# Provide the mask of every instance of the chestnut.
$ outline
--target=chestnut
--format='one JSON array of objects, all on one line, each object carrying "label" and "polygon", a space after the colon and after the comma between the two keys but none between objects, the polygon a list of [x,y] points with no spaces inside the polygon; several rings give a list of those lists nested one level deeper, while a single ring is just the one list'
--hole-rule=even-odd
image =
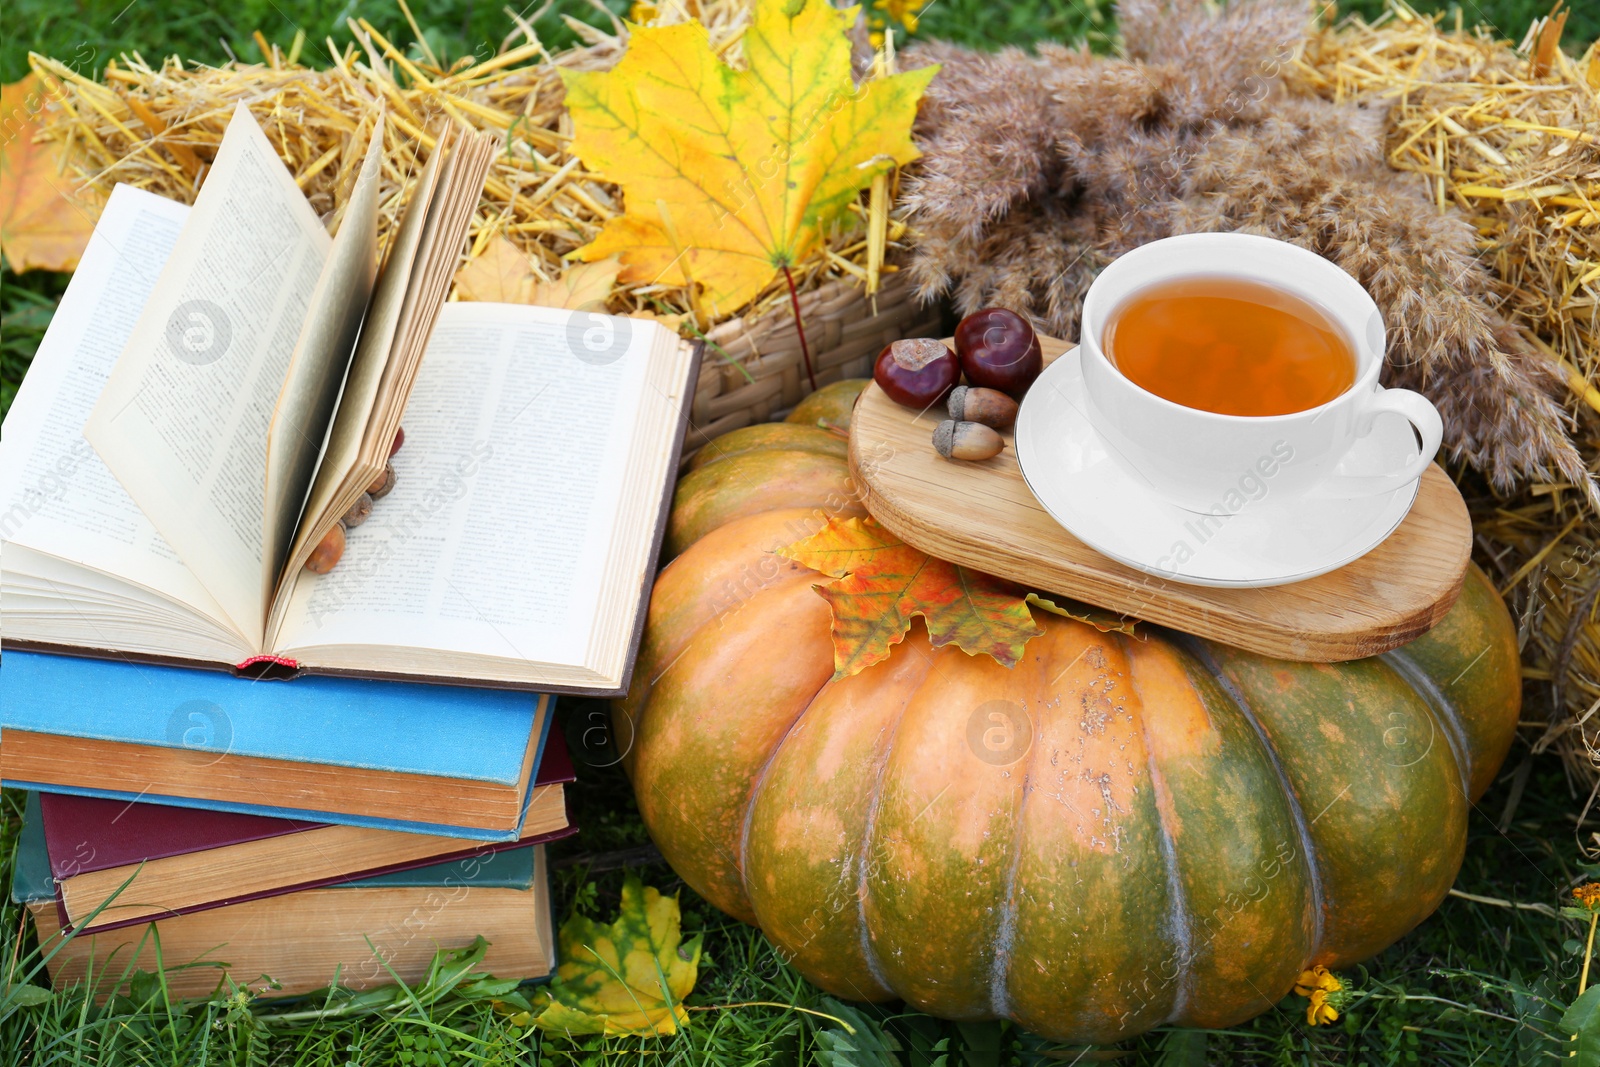
[{"label": "chestnut", "polygon": [[994,307],[977,311],[965,317],[956,328],[954,340],[961,367],[969,383],[975,386],[999,390],[1019,401],[1043,368],[1041,345],[1033,329],[1020,315],[1006,308]]},{"label": "chestnut", "polygon": [[955,386],[960,376],[960,364],[956,355],[940,341],[929,338],[900,339],[885,347],[877,358],[873,373],[874,380],[892,400],[902,405],[922,410],[938,402]]},{"label": "chestnut", "polygon": [[980,423],[945,420],[936,427],[932,439],[935,450],[946,459],[970,461],[982,461],[998,455],[1004,449],[1004,442],[995,430]]}]

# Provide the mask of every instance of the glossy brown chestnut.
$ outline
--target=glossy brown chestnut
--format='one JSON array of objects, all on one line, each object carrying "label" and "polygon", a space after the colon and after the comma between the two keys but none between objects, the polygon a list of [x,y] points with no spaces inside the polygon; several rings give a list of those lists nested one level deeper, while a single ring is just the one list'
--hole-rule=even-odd
[{"label": "glossy brown chestnut", "polygon": [[955,332],[954,340],[961,368],[971,385],[999,390],[1019,401],[1043,368],[1042,351],[1034,330],[1016,313],[1008,309],[995,307],[977,311],[961,320]]},{"label": "glossy brown chestnut", "polygon": [[938,340],[927,338],[897,340],[882,350],[874,366],[873,379],[893,401],[911,408],[924,409],[942,400],[960,378],[960,364],[955,354]]}]

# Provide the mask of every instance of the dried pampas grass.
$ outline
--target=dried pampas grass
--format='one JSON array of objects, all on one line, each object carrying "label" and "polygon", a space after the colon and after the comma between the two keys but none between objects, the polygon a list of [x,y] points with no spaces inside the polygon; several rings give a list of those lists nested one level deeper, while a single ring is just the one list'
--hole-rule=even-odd
[{"label": "dried pampas grass", "polygon": [[944,63],[918,127],[926,158],[905,186],[908,219],[919,235],[909,271],[924,297],[948,292],[964,313],[995,302],[1015,307],[1052,334],[1075,337],[1083,294],[1100,267],[1124,250],[1175,233],[1216,230],[1257,232],[1295,242],[1337,262],[1372,291],[1391,329],[1389,382],[1423,390],[1446,416],[1448,455],[1481,469],[1501,493],[1532,481],[1570,485],[1599,507],[1600,492],[1572,440],[1563,373],[1510,318],[1494,274],[1479,256],[1479,233],[1453,206],[1442,212],[1426,180],[1391,168],[1385,144],[1390,101],[1376,94],[1328,98],[1306,81],[1309,10],[1297,0],[1255,0],[1217,9],[1201,0],[1126,0],[1118,6],[1125,55],[1109,59],[1058,47],[982,56],[939,45],[918,49],[906,61]]}]

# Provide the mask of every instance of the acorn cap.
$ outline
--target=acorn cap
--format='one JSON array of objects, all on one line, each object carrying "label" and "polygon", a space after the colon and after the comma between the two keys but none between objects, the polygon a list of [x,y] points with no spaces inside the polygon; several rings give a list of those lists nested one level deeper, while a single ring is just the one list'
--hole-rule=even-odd
[{"label": "acorn cap", "polygon": [[966,397],[971,387],[964,385],[958,385],[950,393],[947,402],[947,410],[952,420],[962,421]]}]

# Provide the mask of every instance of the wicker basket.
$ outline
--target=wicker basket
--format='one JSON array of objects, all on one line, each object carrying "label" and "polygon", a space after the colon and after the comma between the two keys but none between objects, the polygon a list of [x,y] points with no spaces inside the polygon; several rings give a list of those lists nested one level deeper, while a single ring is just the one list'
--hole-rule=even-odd
[{"label": "wicker basket", "polygon": [[[690,415],[690,429],[684,445],[685,459],[711,439],[730,430],[778,418],[811,391],[790,305],[783,303],[752,319],[736,318],[711,329]],[[938,335],[944,318],[941,304],[920,305],[904,275],[891,274],[875,298],[868,298],[858,284],[833,281],[798,297],[818,387],[849,377],[869,377],[875,357],[885,345],[899,338]]]}]

